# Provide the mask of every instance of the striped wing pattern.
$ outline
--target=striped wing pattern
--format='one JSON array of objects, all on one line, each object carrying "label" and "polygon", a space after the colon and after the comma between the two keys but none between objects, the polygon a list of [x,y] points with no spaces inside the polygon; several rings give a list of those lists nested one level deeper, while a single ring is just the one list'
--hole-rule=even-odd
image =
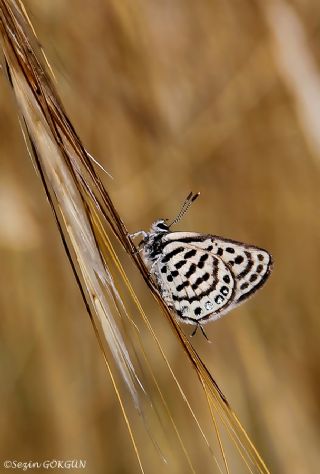
[{"label": "striped wing pattern", "polygon": [[206,322],[220,317],[231,309],[251,296],[266,280],[270,274],[272,263],[271,256],[263,249],[215,236],[184,232],[172,232],[165,235],[162,240],[162,252],[155,269],[155,274],[163,296],[167,302],[175,311],[178,317],[188,323]]}]

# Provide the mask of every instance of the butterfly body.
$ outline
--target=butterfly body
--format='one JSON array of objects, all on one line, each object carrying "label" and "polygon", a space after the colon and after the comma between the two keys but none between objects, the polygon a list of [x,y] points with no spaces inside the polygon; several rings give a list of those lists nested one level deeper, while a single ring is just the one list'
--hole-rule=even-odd
[{"label": "butterfly body", "polygon": [[272,258],[266,250],[239,242],[211,235],[189,232],[171,232],[164,220],[161,219],[152,224],[150,232],[140,232],[144,238],[141,244],[143,249],[143,257],[150,270],[150,274],[154,277],[163,298],[179,319],[186,323],[200,325],[219,318],[233,308],[244,301],[265,283],[271,271],[272,265]]}]

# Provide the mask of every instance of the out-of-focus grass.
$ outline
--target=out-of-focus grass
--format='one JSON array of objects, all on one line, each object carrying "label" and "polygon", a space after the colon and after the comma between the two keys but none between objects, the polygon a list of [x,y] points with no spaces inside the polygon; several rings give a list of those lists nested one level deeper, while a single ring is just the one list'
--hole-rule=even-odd
[{"label": "out-of-focus grass", "polygon": [[[315,146],[311,146],[296,90],[286,79],[272,23],[281,19],[252,3],[231,4],[214,1],[192,2],[102,1],[50,2],[30,1],[25,3],[55,73],[65,105],[86,146],[116,178],[108,186],[113,199],[131,231],[148,227],[157,216],[172,217],[188,190],[201,190],[201,197],[178,228],[218,234],[260,245],[272,251],[276,267],[265,289],[225,319],[206,327],[213,344],[209,345],[199,335],[192,341],[215,375],[274,473],[315,473],[319,464],[319,305],[318,276],[320,227],[318,217],[320,157]],[[4,421],[0,434],[1,457],[38,460],[50,457],[87,459],[89,472],[132,472],[134,462],[129,442],[111,385],[106,380],[104,366],[49,209],[25,151],[8,87],[1,75],[0,153],[1,157],[0,226],[1,284],[1,386],[0,397]],[[176,342],[139,278],[136,285],[155,326],[168,347],[172,361],[192,398],[193,390],[186,367],[181,368]],[[312,0],[303,4],[291,2],[308,40],[304,53],[311,55],[317,75],[320,6]],[[159,377],[166,377],[159,364]]]}]

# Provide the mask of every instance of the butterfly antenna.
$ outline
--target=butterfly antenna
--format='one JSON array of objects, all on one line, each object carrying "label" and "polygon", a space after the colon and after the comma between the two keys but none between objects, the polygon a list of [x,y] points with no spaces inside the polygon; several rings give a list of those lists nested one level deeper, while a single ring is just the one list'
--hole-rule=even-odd
[{"label": "butterfly antenna", "polygon": [[170,228],[172,226],[178,223],[182,218],[188,210],[193,202],[197,199],[200,194],[200,192],[193,194],[193,192],[190,192],[189,194],[183,203],[183,204],[178,214],[168,227]]}]

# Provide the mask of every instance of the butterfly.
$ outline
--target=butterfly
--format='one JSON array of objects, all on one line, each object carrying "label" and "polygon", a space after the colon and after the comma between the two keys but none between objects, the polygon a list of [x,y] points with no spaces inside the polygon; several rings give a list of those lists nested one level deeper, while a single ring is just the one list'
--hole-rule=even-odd
[{"label": "butterfly", "polygon": [[272,257],[265,249],[213,235],[190,232],[173,232],[169,229],[182,218],[199,194],[190,193],[176,217],[169,226],[166,219],[159,219],[153,223],[149,232],[141,231],[131,234],[132,239],[142,234],[143,239],[139,245],[143,258],[149,269],[151,275],[155,280],[160,293],[167,304],[174,312],[178,319],[186,323],[196,325],[193,336],[199,326],[205,336],[202,325],[219,318],[252,296],[266,281],[272,269]]}]

